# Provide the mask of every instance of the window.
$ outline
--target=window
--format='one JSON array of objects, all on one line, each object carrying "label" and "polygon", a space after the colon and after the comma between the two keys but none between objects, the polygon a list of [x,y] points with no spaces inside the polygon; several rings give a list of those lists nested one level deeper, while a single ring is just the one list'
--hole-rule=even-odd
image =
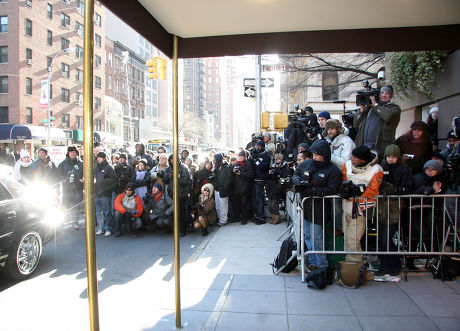
[{"label": "window", "polygon": [[53,43],[53,35],[52,31],[48,30],[47,31],[47,43],[48,45],[52,45]]},{"label": "window", "polygon": [[67,15],[63,13],[61,13],[61,26],[68,29],[70,26],[70,17]]},{"label": "window", "polygon": [[100,119],[96,119],[95,122],[95,129],[96,131],[100,131],[102,130],[101,121]]},{"label": "window", "polygon": [[101,48],[101,36],[97,34],[95,34],[95,39],[94,37],[95,45],[96,47]]},{"label": "window", "polygon": [[28,19],[26,19],[25,22],[25,31],[26,35],[32,37],[32,21]]},{"label": "window", "polygon": [[0,76],[0,93],[8,93],[8,76]]},{"label": "window", "polygon": [[48,19],[52,19],[53,17],[53,6],[49,3],[47,3],[47,17]]},{"label": "window", "polygon": [[80,0],[77,0],[76,2],[76,6],[77,10],[80,14],[84,15],[84,1]]},{"label": "window", "polygon": [[61,67],[62,75],[63,77],[68,78],[70,77],[70,68],[68,64],[62,63],[61,62]]},{"label": "window", "polygon": [[8,61],[8,46],[0,46],[0,63],[7,63]]},{"label": "window", "polygon": [[26,78],[26,94],[31,95],[32,93],[32,79],[30,78]]},{"label": "window", "polygon": [[109,52],[108,57],[109,66],[112,67],[112,63],[114,63],[112,61],[113,57],[111,52],[110,54]]},{"label": "window", "polygon": [[27,6],[30,7],[32,7],[32,0],[27,0],[25,1]]},{"label": "window", "polygon": [[48,72],[49,72],[51,71],[52,59],[51,57],[47,56],[46,61],[47,59],[47,64]]},{"label": "window", "polygon": [[70,46],[70,41],[68,39],[61,37],[61,50],[66,51],[67,51],[67,50]]},{"label": "window", "polygon": [[83,116],[78,116],[77,114],[76,119],[76,129],[83,129]]},{"label": "window", "polygon": [[95,55],[95,58],[94,63],[96,68],[102,67],[101,66],[101,57],[97,55]]},{"label": "window", "polygon": [[322,96],[324,101],[333,100],[337,100],[339,95],[338,90],[338,73],[335,71],[326,71],[322,73]]},{"label": "window", "polygon": [[26,60],[32,60],[32,49],[28,48],[26,48],[26,50],[25,54]]},{"label": "window", "polygon": [[63,2],[67,4],[68,5],[70,5],[70,0],[60,0]]},{"label": "window", "polygon": [[6,106],[1,106],[0,109],[0,123],[8,123],[8,107]]},{"label": "window", "polygon": [[97,97],[95,97],[94,104],[94,108],[97,109],[101,109],[101,98]]},{"label": "window", "polygon": [[101,15],[100,15],[97,13],[95,13],[95,24],[99,27],[101,27],[101,22],[102,20]]},{"label": "window", "polygon": [[0,16],[0,32],[8,32],[8,16]]},{"label": "window", "polygon": [[96,75],[94,80],[95,82],[95,88],[100,89],[101,89],[101,78],[97,76]]},{"label": "window", "polygon": [[61,101],[64,102],[69,103],[70,101],[70,93],[69,89],[63,88],[61,88]]},{"label": "window", "polygon": [[33,121],[32,114],[32,108],[30,107],[26,107],[26,123],[28,124],[32,124],[32,119]]},{"label": "window", "polygon": [[67,128],[71,125],[70,124],[69,118],[70,118],[69,114],[62,114],[61,117],[61,123],[62,127]]},{"label": "window", "polygon": [[120,92],[120,85],[119,80],[116,80],[116,92]]},{"label": "window", "polygon": [[76,81],[80,82],[81,84],[83,81],[83,71],[77,68],[76,70],[75,68],[75,77]]},{"label": "window", "polygon": [[77,22],[76,23],[76,31],[79,36],[83,38],[84,34],[84,27],[81,23]]},{"label": "window", "polygon": [[54,85],[50,84],[50,88],[49,90],[50,96],[49,94],[50,101],[53,97],[53,86]]},{"label": "window", "polygon": [[84,49],[78,45],[76,45],[76,52],[75,56],[80,59],[83,59],[83,51]]},{"label": "window", "polygon": [[76,101],[77,105],[82,106],[83,104],[83,93],[79,92],[76,92]]},{"label": "window", "polygon": [[108,75],[108,87],[106,88],[111,89],[112,89],[112,76],[110,75]]}]

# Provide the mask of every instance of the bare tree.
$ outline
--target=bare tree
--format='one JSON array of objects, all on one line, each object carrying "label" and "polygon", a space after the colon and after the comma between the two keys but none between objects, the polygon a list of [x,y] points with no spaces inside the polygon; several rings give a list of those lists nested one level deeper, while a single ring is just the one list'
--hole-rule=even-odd
[{"label": "bare tree", "polygon": [[192,112],[186,110],[179,118],[179,126],[178,130],[179,136],[183,136],[183,137],[191,139],[198,142],[202,142],[203,138],[205,137],[205,133],[206,127],[204,120],[197,116]]},{"label": "bare tree", "polygon": [[321,74],[325,72],[337,72],[340,78],[337,85],[339,91],[342,91],[351,84],[367,79],[371,81],[377,79],[377,72],[374,68],[383,66],[385,58],[383,53],[364,53],[342,54],[311,54],[280,55],[282,62],[289,64],[289,70],[288,74],[298,73],[296,80],[292,80],[283,86],[282,93],[286,93],[298,89],[309,87],[322,87],[321,80],[311,78],[315,75]]}]

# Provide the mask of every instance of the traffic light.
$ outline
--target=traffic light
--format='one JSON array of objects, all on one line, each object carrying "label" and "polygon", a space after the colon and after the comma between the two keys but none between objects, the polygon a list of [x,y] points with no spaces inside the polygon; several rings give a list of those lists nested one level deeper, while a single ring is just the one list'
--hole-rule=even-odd
[{"label": "traffic light", "polygon": [[146,66],[148,66],[148,72],[150,73],[148,77],[151,79],[158,79],[158,57],[154,57],[151,59],[146,61]]},{"label": "traffic light", "polygon": [[261,129],[268,129],[269,127],[269,113],[267,112],[263,112],[259,115],[261,115]]},{"label": "traffic light", "polygon": [[166,75],[167,63],[166,59],[160,58],[159,57],[160,65],[160,72],[159,79],[164,80],[166,80]]}]

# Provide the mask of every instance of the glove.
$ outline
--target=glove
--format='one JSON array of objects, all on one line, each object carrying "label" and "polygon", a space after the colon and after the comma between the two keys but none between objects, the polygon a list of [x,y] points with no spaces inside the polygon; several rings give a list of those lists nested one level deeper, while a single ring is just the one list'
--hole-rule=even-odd
[{"label": "glove", "polygon": [[132,211],[126,211],[124,215],[126,215],[128,217],[133,217],[134,215]]},{"label": "glove", "polygon": [[425,186],[424,186],[423,190],[423,194],[426,195],[431,195],[435,193],[433,187],[427,185]]},{"label": "glove", "polygon": [[388,182],[383,182],[382,187],[383,196],[384,195],[392,195],[396,193],[396,189],[394,185],[392,183]]},{"label": "glove", "polygon": [[302,192],[310,187],[311,189],[311,184],[306,181],[302,181],[302,182],[299,183],[301,184],[295,185],[295,191],[299,193],[303,193]]}]

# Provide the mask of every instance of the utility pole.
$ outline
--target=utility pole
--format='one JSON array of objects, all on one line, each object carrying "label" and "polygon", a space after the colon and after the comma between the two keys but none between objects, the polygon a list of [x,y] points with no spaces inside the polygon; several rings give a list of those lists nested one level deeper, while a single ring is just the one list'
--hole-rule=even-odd
[{"label": "utility pole", "polygon": [[260,132],[261,128],[260,122],[261,106],[262,102],[261,85],[261,55],[257,55],[255,59],[255,88],[256,104],[255,125],[255,132]]},{"label": "utility pole", "polygon": [[[134,134],[132,124],[131,102],[130,90],[129,79],[128,65],[129,57],[129,51],[123,51],[122,53],[123,59],[122,61],[125,65],[126,76],[127,88],[128,103],[129,123],[128,134],[128,138],[130,142],[134,141]],[[123,127],[124,125],[124,120],[123,122]]]}]

